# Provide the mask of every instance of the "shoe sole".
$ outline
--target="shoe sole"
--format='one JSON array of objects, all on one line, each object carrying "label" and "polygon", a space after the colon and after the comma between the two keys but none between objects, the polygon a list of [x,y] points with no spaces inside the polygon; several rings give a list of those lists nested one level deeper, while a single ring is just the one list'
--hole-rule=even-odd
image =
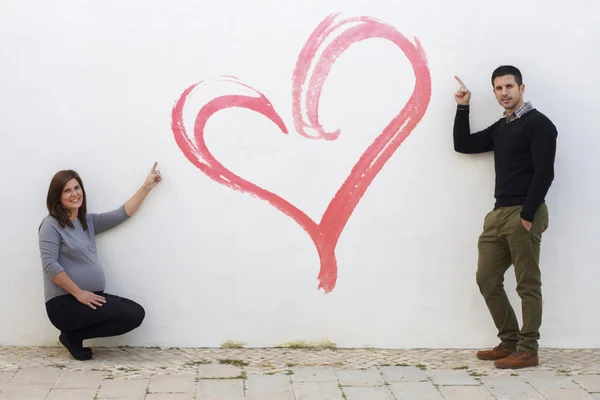
[{"label": "shoe sole", "polygon": [[481,360],[488,361],[495,361],[503,359],[507,357],[508,357],[508,355],[503,357],[487,357],[476,355],[477,358]]}]

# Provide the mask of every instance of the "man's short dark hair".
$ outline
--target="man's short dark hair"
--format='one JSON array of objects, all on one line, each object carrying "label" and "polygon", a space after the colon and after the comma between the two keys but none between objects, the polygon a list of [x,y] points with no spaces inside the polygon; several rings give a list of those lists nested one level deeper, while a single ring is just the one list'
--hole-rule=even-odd
[{"label": "man's short dark hair", "polygon": [[504,76],[509,75],[513,75],[518,86],[521,86],[523,82],[522,75],[519,69],[513,66],[509,65],[504,65],[495,69],[492,75],[491,81],[493,86],[495,78]]}]

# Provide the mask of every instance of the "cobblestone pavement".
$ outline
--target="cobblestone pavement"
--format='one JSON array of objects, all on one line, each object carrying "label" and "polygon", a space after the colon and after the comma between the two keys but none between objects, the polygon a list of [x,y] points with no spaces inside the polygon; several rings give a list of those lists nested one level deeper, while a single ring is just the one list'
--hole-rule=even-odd
[{"label": "cobblestone pavement", "polygon": [[347,400],[510,399],[592,399],[600,399],[600,349],[540,349],[540,366],[516,371],[495,369],[492,363],[475,359],[474,350],[446,350],[328,349],[323,350],[278,348],[262,349],[170,348],[144,348],[130,347],[94,348],[94,360],[82,362],[72,359],[62,347],[0,347],[0,399],[41,400],[143,399],[150,400],[184,399],[261,400],[281,399],[292,400]]}]

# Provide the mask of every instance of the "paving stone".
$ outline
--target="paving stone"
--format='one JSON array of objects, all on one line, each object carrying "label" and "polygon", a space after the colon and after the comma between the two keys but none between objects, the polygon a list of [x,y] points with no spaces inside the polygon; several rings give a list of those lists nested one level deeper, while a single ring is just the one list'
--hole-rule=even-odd
[{"label": "paving stone", "polygon": [[0,394],[0,400],[44,400],[48,394],[51,388],[51,385],[15,385],[9,384],[4,388]]},{"label": "paving stone", "polygon": [[600,375],[581,375],[577,376],[570,377],[574,382],[578,384],[585,390],[589,392],[596,392],[600,393]]},{"label": "paving stone", "polygon": [[423,380],[427,380],[428,376],[425,372],[415,367],[381,367],[379,368],[386,382],[419,382]]},{"label": "paving stone", "polygon": [[144,399],[146,392],[149,383],[147,379],[109,379],[102,382],[98,395],[98,399],[121,398],[126,398],[131,400]]},{"label": "paving stone", "polygon": [[63,371],[53,388],[56,389],[98,389],[102,381],[103,377],[102,372],[88,371]]},{"label": "paving stone", "polygon": [[[538,367],[514,371],[495,369],[492,363],[475,359],[473,350],[465,349],[440,350],[436,349],[346,349],[328,350],[282,349],[206,349],[202,348],[158,349],[136,347],[94,348],[95,358],[85,363],[69,358],[63,347],[0,347],[0,399],[37,400],[53,400],[53,392],[66,389],[65,395],[88,386],[101,375],[117,378],[102,381],[98,399],[156,400],[165,397],[179,399],[193,398],[194,393],[152,393],[146,397],[145,389],[122,397],[106,397],[109,382],[128,378],[153,382],[153,378],[159,375],[192,376],[206,374],[221,378],[239,377],[244,370],[250,377],[259,375],[284,379],[284,390],[280,385],[282,381],[271,381],[258,392],[264,396],[260,400],[284,399],[291,400],[295,391],[296,400],[315,391],[322,397],[336,394],[330,384],[337,384],[330,371],[377,371],[390,382],[390,386],[370,387],[345,387],[346,392],[361,400],[371,400],[383,396],[388,399],[386,389],[394,393],[396,399],[439,400],[443,394],[429,382],[418,382],[420,377],[438,374],[438,379],[447,372],[456,373],[456,368],[467,365],[470,371],[459,371],[467,374],[471,371],[488,375],[481,378],[484,387],[498,399],[520,400],[525,399],[542,400],[542,393],[550,399],[600,399],[600,393],[587,394],[584,389],[595,390],[598,384],[596,375],[600,373],[600,349],[542,349],[543,362]],[[244,383],[242,379],[202,380],[196,384],[196,400],[244,400]],[[240,360],[250,364],[242,369],[231,365],[217,364],[222,359]],[[427,365],[426,372],[410,367],[383,367],[384,364]],[[535,394],[531,390],[529,381],[543,388]],[[293,375],[284,375],[292,362],[295,366]],[[458,389],[448,390],[449,395],[461,396]],[[499,379],[515,379],[502,386]],[[254,389],[260,390],[259,381],[254,380]],[[447,383],[461,383],[451,378]],[[48,382],[44,386],[34,382]],[[570,376],[564,376],[564,371],[569,371]],[[82,374],[95,371],[96,375]],[[410,397],[411,390],[418,394]],[[325,376],[320,371],[329,371]],[[493,382],[487,379],[498,378]],[[56,387],[50,390],[55,381]]]},{"label": "paving stone", "polygon": [[294,395],[292,391],[288,392],[258,392],[260,393],[254,392],[246,392],[245,400],[294,400]]},{"label": "paving stone", "polygon": [[459,371],[430,371],[430,375],[433,382],[438,385],[442,386],[443,385],[451,386],[460,385],[480,385],[480,383],[473,377],[469,375],[466,371],[461,370]]},{"label": "paving stone", "polygon": [[241,380],[227,380],[200,380],[197,385],[196,396],[196,400],[244,400],[244,382]]},{"label": "paving stone", "polygon": [[385,387],[344,387],[343,390],[346,396],[346,400],[395,400],[392,394],[388,388],[384,386]]},{"label": "paving stone", "polygon": [[[148,394],[145,399],[146,400],[194,400],[194,398],[193,394],[187,393],[170,394],[166,393],[160,393],[156,394]],[[222,398],[227,400],[230,398]]]},{"label": "paving stone", "polygon": [[337,369],[336,371],[339,381],[342,386],[366,386],[368,387],[385,385],[385,382],[381,374],[378,370],[343,370]]},{"label": "paving stone", "polygon": [[246,382],[246,400],[294,400],[293,390],[289,376],[285,375],[281,376],[273,375],[249,375]]},{"label": "paving stone", "polygon": [[[64,370],[101,370],[115,377],[140,377],[160,373],[175,373],[184,372],[195,373],[197,368],[202,369],[196,362],[209,362],[216,363],[223,359],[236,359],[250,363],[244,369],[249,373],[283,372],[289,369],[290,363],[300,366],[332,366],[345,369],[375,368],[385,364],[405,364],[412,365],[423,364],[428,367],[427,374],[433,370],[448,370],[467,365],[474,371],[492,376],[510,376],[513,371],[496,369],[492,363],[476,359],[472,349],[364,349],[308,350],[304,349],[270,348],[219,349],[211,348],[155,348],[133,347],[94,347],[95,358],[85,363],[70,358],[62,346],[46,347],[33,347],[10,347],[0,348],[0,371],[14,371],[21,368],[64,366]],[[570,371],[573,376],[600,374],[600,349],[561,349],[541,348],[542,364],[530,370],[555,372],[562,369]]]},{"label": "paving stone", "polygon": [[293,374],[291,375],[292,381],[301,382],[337,382],[338,379],[335,372],[333,368],[329,367],[293,367],[292,370]]},{"label": "paving stone", "polygon": [[343,400],[342,392],[337,382],[293,382],[293,388],[295,396],[295,400]]},{"label": "paving stone", "polygon": [[440,386],[439,388],[442,393],[447,400],[494,400],[494,397],[482,386]]},{"label": "paving stone", "polygon": [[581,388],[576,388],[571,387],[567,388],[540,389],[539,392],[548,400],[595,400],[593,396]]},{"label": "paving stone", "polygon": [[0,392],[4,387],[15,374],[15,372],[0,372]]},{"label": "paving stone", "polygon": [[148,390],[152,393],[195,393],[196,389],[196,375],[182,374],[180,375],[156,375],[151,378]]},{"label": "paving stone", "polygon": [[238,367],[232,365],[226,364],[207,364],[205,365],[199,365],[197,372],[199,378],[231,378],[238,377],[242,374],[242,369]]},{"label": "paving stone", "polygon": [[45,367],[39,367],[37,368],[24,368],[19,370],[11,380],[10,384],[19,385],[27,385],[36,384],[41,385],[48,384],[53,385],[59,377],[61,370],[57,368]]},{"label": "paving stone", "polygon": [[52,389],[49,394],[45,400],[94,400],[98,389]]},{"label": "paving stone", "polygon": [[571,377],[555,374],[557,373],[546,371],[523,371],[521,374],[528,382],[538,390],[545,389],[577,388],[577,385],[573,381]]},{"label": "paving stone", "polygon": [[482,380],[484,387],[498,400],[544,400],[543,396],[531,385],[522,377],[502,377],[497,376],[493,377],[483,377]]},{"label": "paving stone", "polygon": [[395,382],[390,384],[390,389],[397,400],[444,400],[444,398],[440,391],[430,382]]},{"label": "paving stone", "polygon": [[248,375],[246,382],[246,388],[249,389],[259,390],[270,389],[276,390],[285,391],[291,388],[291,383],[290,376],[286,375]]}]

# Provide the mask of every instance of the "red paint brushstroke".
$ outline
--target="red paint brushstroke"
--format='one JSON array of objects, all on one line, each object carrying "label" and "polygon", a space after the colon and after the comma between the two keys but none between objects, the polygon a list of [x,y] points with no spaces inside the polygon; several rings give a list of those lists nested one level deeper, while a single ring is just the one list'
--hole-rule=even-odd
[{"label": "red paint brushstroke", "polygon": [[[190,92],[205,82],[192,85],[184,91],[172,110],[172,128],[176,142],[188,160],[213,180],[235,190],[247,193],[266,201],[293,219],[309,234],[315,245],[320,258],[319,287],[327,294],[334,289],[337,278],[337,265],[335,251],[340,235],[358,203],[373,180],[388,160],[424,116],[431,96],[431,79],[425,52],[416,38],[414,44],[393,27],[378,20],[368,17],[348,18],[336,21],[338,14],[333,14],[325,19],[313,32],[300,53],[292,80],[292,111],[295,129],[303,136],[314,139],[335,140],[340,134],[339,130],[326,132],[319,122],[318,108],[323,85],[336,59],[353,44],[371,38],[387,39],[397,45],[405,54],[412,65],[416,80],[414,90],[408,102],[364,152],[329,204],[318,224],[302,211],[283,198],[250,182],[231,172],[215,159],[207,148],[204,138],[204,128],[209,118],[215,113],[226,108],[237,107],[253,110],[270,119],[284,134],[288,133],[285,124],[270,102],[263,94],[232,77],[224,77],[219,80],[234,83],[254,92],[255,96],[239,95],[227,95],[214,98],[204,105],[198,113],[194,128],[194,141],[187,135],[183,122],[183,109]],[[306,121],[302,115],[302,104],[306,107]],[[304,86],[308,79],[308,87],[304,96]],[[312,75],[308,75],[313,65]]]}]

